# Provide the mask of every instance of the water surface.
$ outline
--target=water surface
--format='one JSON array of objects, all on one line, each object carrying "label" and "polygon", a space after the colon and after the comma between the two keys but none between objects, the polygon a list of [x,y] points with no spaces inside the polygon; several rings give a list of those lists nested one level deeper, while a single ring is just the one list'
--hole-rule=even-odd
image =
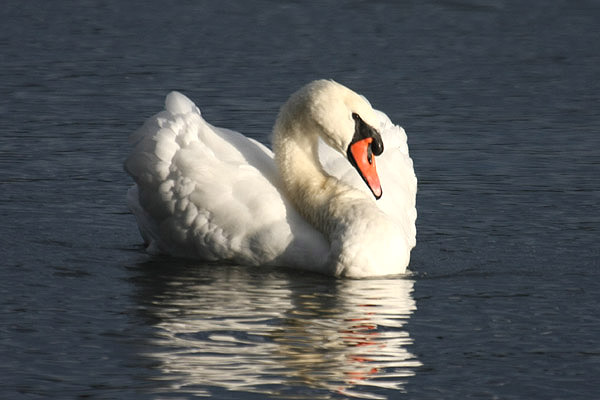
[{"label": "water surface", "polygon": [[[600,353],[598,213],[600,179],[599,42],[596,37],[600,8],[596,1],[513,1],[347,2],[186,2],[182,3],[91,1],[7,1],[0,11],[0,112],[2,127],[0,134],[0,310],[1,398],[221,398],[225,399],[408,398],[590,399],[599,394]],[[197,102],[207,120],[267,142],[279,106],[291,93],[311,79],[333,78],[359,91],[406,129],[419,183],[417,237],[408,277],[352,282],[288,270],[207,264],[146,255],[134,221],[125,204],[125,192],[132,182],[121,167],[130,149],[126,139],[146,118],[161,109],[165,94],[176,88]]]}]

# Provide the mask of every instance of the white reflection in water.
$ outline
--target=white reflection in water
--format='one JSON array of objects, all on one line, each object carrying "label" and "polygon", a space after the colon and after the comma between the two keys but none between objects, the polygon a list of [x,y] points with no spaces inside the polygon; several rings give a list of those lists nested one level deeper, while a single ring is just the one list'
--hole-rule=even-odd
[{"label": "white reflection in water", "polygon": [[407,379],[421,363],[406,349],[412,342],[404,326],[415,308],[415,303],[411,295],[414,283],[411,279],[355,280],[338,281],[317,275],[302,275],[278,271],[271,273],[240,268],[222,267],[213,269],[201,268],[200,272],[177,277],[162,283],[160,291],[152,295],[151,311],[159,332],[152,344],[155,350],[146,355],[158,361],[166,380],[178,383],[170,389],[209,396],[213,387],[280,397],[313,398],[330,397],[335,394],[364,398],[385,398],[390,390],[401,390]]}]

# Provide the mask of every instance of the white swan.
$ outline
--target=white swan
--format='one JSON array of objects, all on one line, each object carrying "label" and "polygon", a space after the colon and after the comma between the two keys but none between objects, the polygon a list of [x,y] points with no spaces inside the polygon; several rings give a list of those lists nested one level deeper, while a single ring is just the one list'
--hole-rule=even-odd
[{"label": "white swan", "polygon": [[128,203],[135,216],[149,251],[208,260],[225,260],[248,265],[279,265],[317,271],[337,276],[358,277],[378,276],[404,273],[415,243],[415,207],[416,181],[403,129],[392,124],[386,115],[373,109],[366,99],[334,81],[321,80],[312,82],[293,94],[280,110],[273,132],[273,153],[265,146],[234,131],[213,127],[202,118],[199,109],[184,95],[173,91],[166,97],[166,110],[152,117],[131,138],[136,145],[124,166],[137,184],[128,191]]}]

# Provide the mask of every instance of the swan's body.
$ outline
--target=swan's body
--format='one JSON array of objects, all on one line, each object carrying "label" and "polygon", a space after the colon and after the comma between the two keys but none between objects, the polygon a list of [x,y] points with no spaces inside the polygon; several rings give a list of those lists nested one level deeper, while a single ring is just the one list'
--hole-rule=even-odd
[{"label": "swan's body", "polygon": [[[282,108],[274,128],[273,139],[274,154],[265,146],[236,132],[212,126],[203,120],[197,107],[183,95],[173,92],[166,99],[166,110],[149,119],[131,138],[138,144],[126,162],[126,169],[137,183],[128,193],[128,202],[137,219],[141,232],[151,251],[209,260],[226,260],[247,265],[278,265],[313,270],[338,276],[361,277],[404,273],[415,243],[415,204],[416,182],[403,128],[393,125],[383,113],[373,110],[366,100],[345,87],[332,81],[315,81],[294,94]],[[350,156],[350,148],[358,142],[368,143],[369,163],[381,140],[386,150],[376,159],[383,196],[370,171],[355,170],[345,157],[347,151],[355,165],[362,163]],[[356,138],[359,129],[363,136]]]}]

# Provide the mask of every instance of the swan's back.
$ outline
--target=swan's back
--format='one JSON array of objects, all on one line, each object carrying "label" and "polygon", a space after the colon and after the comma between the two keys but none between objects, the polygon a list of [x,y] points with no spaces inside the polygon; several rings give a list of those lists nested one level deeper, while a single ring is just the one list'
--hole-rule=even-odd
[{"label": "swan's back", "polygon": [[188,98],[175,91],[167,96],[165,110],[149,119],[131,138],[136,146],[124,165],[137,184],[129,191],[128,202],[137,219],[140,230],[151,251],[162,252],[177,256],[199,258],[207,260],[228,260],[249,265],[288,263],[299,253],[306,252],[310,262],[319,263],[311,257],[322,257],[325,250],[324,239],[287,204],[277,189],[278,176],[271,151],[263,145],[234,131],[213,127],[203,119],[199,110]]}]

